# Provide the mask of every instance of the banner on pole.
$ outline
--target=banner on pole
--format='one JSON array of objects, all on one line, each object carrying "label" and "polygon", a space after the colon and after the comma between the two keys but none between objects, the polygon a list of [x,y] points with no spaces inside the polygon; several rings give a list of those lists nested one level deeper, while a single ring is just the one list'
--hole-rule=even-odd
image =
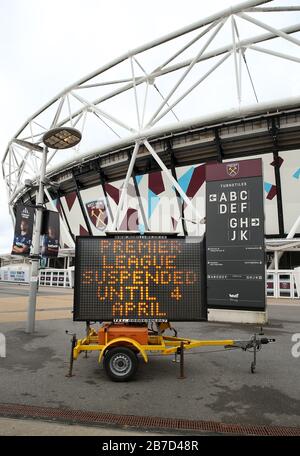
[{"label": "banner on pole", "polygon": [[23,204],[19,204],[16,209],[16,220],[14,237],[12,251],[11,253],[14,255],[20,255],[27,256],[30,254],[30,250],[32,243],[33,226],[34,218],[34,208],[27,206]]},{"label": "banner on pole", "polygon": [[58,257],[59,245],[60,231],[59,214],[58,212],[46,210],[43,214],[43,219],[42,236],[43,234],[42,243],[42,257]]}]

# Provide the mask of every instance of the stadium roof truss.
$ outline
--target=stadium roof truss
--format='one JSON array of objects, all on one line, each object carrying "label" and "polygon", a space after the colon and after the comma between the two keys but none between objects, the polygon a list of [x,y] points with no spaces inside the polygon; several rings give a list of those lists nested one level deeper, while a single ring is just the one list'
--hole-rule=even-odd
[{"label": "stadium roof truss", "polygon": [[[261,1],[249,0],[215,14],[137,48],[115,59],[68,87],[51,100],[25,122],[10,142],[2,160],[2,168],[11,208],[26,189],[25,180],[37,181],[40,171],[42,138],[45,132],[56,127],[71,126],[81,131],[83,139],[81,143],[63,154],[56,150],[49,152],[47,162],[47,177],[57,176],[78,164],[84,164],[97,157],[105,157],[113,152],[131,148],[130,156],[126,160],[125,181],[114,223],[116,229],[127,185],[137,158],[145,153],[150,154],[161,168],[165,171],[185,202],[192,207],[197,218],[196,210],[161,158],[157,146],[161,138],[185,134],[215,126],[222,127],[246,119],[266,118],[272,112],[293,113],[294,129],[300,125],[300,98],[286,98],[268,103],[260,98],[256,90],[253,75],[255,68],[251,68],[248,58],[251,53],[271,56],[280,61],[300,63],[299,39],[300,23],[300,4],[288,6],[286,1],[265,0]],[[199,117],[190,115],[199,111],[198,91],[204,83],[219,72],[229,60],[231,64],[231,77],[234,81],[236,97],[236,109],[219,114],[212,113]],[[282,28],[270,24],[277,23],[279,13],[292,14],[292,23]],[[243,107],[244,84],[250,88],[255,106]],[[287,52],[275,44],[279,42],[294,46],[294,53]],[[214,148],[223,139],[215,129]],[[220,37],[226,26],[228,44]],[[243,38],[241,31],[247,28],[248,36]]]}]

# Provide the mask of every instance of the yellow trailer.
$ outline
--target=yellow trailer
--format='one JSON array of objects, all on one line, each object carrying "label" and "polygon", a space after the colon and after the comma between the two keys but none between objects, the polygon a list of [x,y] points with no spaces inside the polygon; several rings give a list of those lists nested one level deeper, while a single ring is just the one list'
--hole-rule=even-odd
[{"label": "yellow trailer", "polygon": [[[253,351],[253,359],[250,370],[254,374],[256,366],[256,352],[261,349],[263,344],[267,344],[271,342],[275,342],[275,339],[270,339],[254,334],[250,339],[246,340],[223,339],[219,340],[198,340],[194,339],[177,337],[177,333],[175,329],[171,327],[170,323],[157,323],[157,329],[153,330],[142,324],[123,324],[107,323],[102,325],[98,331],[87,325],[86,337],[82,339],[77,339],[75,334],[73,334],[70,362],[70,366],[68,376],[72,376],[73,366],[73,361],[78,359],[81,352],[96,351],[100,353],[98,359],[99,363],[103,360],[106,372],[110,379],[117,382],[127,381],[133,378],[137,371],[139,361],[138,360],[139,354],[147,364],[149,352],[159,353],[163,355],[175,355],[175,361],[180,356],[180,374],[179,378],[184,378],[184,351],[199,347],[221,346],[225,349],[241,348],[244,351]],[[175,335],[169,336],[164,334],[167,329],[173,330]]]}]

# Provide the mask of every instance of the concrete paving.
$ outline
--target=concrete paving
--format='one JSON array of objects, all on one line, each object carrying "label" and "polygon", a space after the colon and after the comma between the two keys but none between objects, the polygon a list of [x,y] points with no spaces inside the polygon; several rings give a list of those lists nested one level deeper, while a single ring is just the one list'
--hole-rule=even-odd
[{"label": "concrete paving", "polygon": [[[73,301],[73,290],[69,289],[49,287],[40,287],[37,298],[36,321],[53,319],[68,318],[72,317]],[[26,285],[0,282],[0,322],[9,322],[26,321],[27,315],[27,309],[29,286]]]},{"label": "concrete paving", "polygon": [[0,436],[78,436],[146,436],[162,436],[167,434],[165,434],[146,432],[141,432],[133,430],[95,426],[85,426],[73,424],[65,424],[46,421],[42,421],[27,419],[21,419],[1,418],[0,416]]},{"label": "concrete paving", "polygon": [[[196,349],[186,355],[186,379],[178,380],[179,366],[172,362],[172,358],[152,355],[147,366],[141,359],[137,377],[133,382],[117,384],[109,381],[102,366],[98,365],[96,352],[86,358],[82,355],[74,364],[74,377],[66,378],[70,348],[70,337],[65,334],[66,329],[80,336],[84,335],[84,324],[73,322],[71,316],[72,291],[50,289],[52,310],[47,310],[53,318],[41,319],[36,324],[37,333],[29,335],[24,332],[24,320],[5,321],[3,314],[9,315],[12,310],[19,319],[24,314],[15,307],[22,297],[16,296],[15,300],[8,301],[3,292],[0,299],[0,330],[7,338],[7,358],[0,358],[0,403],[14,403],[121,414],[206,420],[230,423],[300,426],[300,358],[293,357],[291,351],[293,345],[292,336],[300,331],[300,305],[291,305],[285,300],[269,307],[269,324],[264,327],[265,337],[276,337],[277,343],[265,346],[258,354],[258,365],[256,374],[249,373],[252,354],[238,350],[224,352],[219,348]],[[260,329],[255,326],[213,322],[197,323],[176,323],[180,336],[196,338],[247,338]],[[39,297],[39,313],[43,316],[45,303],[42,291]],[[66,301],[70,307],[65,311],[56,310],[60,305],[66,307]],[[67,318],[60,316],[58,312],[67,312]],[[23,297],[26,304],[26,293]]]}]

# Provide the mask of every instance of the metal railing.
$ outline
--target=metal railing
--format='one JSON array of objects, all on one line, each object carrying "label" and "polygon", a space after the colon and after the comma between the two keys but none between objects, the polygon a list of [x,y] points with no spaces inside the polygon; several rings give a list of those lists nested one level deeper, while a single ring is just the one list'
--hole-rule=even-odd
[{"label": "metal railing", "polygon": [[70,287],[70,281],[69,270],[67,269],[58,269],[52,268],[54,269],[41,269],[39,272],[39,285],[42,286],[68,287]]},{"label": "metal railing", "polygon": [[266,289],[267,297],[282,298],[286,298],[293,299],[298,298],[295,279],[293,270],[267,270],[266,277]]}]

